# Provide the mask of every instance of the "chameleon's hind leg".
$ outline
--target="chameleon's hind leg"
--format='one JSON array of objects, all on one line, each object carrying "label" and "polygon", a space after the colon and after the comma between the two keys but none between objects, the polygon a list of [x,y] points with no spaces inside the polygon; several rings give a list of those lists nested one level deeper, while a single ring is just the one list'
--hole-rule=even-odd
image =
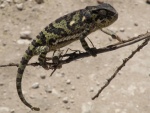
[{"label": "chameleon's hind leg", "polygon": [[120,42],[124,42],[123,41],[117,34],[116,36],[116,33],[106,28],[104,29],[105,28],[101,29],[101,31],[109,35],[114,39],[116,39]]}]

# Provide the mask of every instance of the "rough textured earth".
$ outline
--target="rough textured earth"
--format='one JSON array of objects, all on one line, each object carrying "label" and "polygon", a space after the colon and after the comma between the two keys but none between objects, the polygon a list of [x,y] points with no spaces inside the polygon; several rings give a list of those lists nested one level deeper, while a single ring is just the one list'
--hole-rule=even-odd
[{"label": "rough textured earth", "polygon": [[[110,77],[117,67],[122,63],[122,59],[126,57],[137,47],[139,43],[112,52],[100,54],[95,58],[92,57],[81,59],[63,66],[61,69],[56,71],[52,77],[49,77],[51,70],[47,71],[40,67],[27,67],[25,71],[22,86],[23,84],[23,91],[27,101],[33,105],[41,108],[40,113],[150,113],[150,43],[130,60],[124,68],[119,73],[119,74],[97,99],[91,101],[91,98],[96,94],[98,90],[106,81],[106,79]],[[78,9],[84,8],[85,6],[97,4],[96,0],[44,0],[44,3],[39,4],[34,0],[0,0],[0,64],[18,63],[31,40],[21,38],[27,35],[29,39],[34,38],[44,27],[57,18],[63,15]],[[146,0],[102,0],[113,5],[119,13],[119,19],[112,25],[109,28],[116,32],[122,39],[126,39],[144,33],[150,29],[150,5],[146,3]],[[7,67],[3,68],[0,68],[0,113],[34,113],[37,111],[32,111],[23,104],[22,103],[19,98],[16,91],[15,83],[17,67]],[[89,37],[97,48],[105,46],[116,42],[116,40],[111,40],[111,37],[99,31],[96,32],[91,34]],[[83,50],[79,41],[78,41],[62,49],[72,48],[70,49]],[[34,57],[31,62],[37,61],[37,57]]]}]

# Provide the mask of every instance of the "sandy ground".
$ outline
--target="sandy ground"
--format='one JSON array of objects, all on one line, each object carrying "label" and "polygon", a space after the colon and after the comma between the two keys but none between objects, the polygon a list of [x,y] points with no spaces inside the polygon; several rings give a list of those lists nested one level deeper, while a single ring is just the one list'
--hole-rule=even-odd
[{"label": "sandy ground", "polygon": [[[49,77],[51,70],[47,71],[40,67],[27,67],[24,74],[22,86],[24,94],[28,102],[29,102],[33,105],[41,108],[40,113],[150,113],[150,43],[130,60],[124,68],[120,71],[118,76],[113,81],[96,100],[90,100],[96,94],[98,90],[106,81],[106,79],[110,77],[117,67],[122,63],[122,59],[126,57],[137,47],[139,43],[129,46],[109,53],[99,54],[96,58],[90,57],[75,61],[63,66],[62,69],[56,71],[52,77]],[[57,18],[65,14],[89,5],[93,5],[97,4],[96,0],[44,0],[44,3],[38,4],[33,0],[24,0],[23,7],[20,0],[13,0],[17,2],[12,4],[12,0],[0,0],[0,64],[18,63],[31,40],[24,39],[20,39],[20,33],[23,31],[27,31],[31,32],[31,38],[34,38],[44,27]],[[150,30],[150,5],[145,3],[145,0],[103,0],[113,5],[119,13],[119,19],[112,25],[109,28],[116,32],[122,39],[126,39],[144,33],[148,30]],[[0,113],[36,113],[36,111],[32,111],[21,102],[17,94],[15,84],[16,75],[17,71],[17,67],[7,67],[3,68],[0,68]],[[105,46],[116,42],[116,40],[110,40],[111,37],[99,31],[94,32],[89,37],[97,48]],[[77,50],[83,50],[79,41],[77,41],[63,49],[71,48]],[[37,57],[34,57],[31,62],[37,61]],[[39,87],[33,90],[33,85]]]}]

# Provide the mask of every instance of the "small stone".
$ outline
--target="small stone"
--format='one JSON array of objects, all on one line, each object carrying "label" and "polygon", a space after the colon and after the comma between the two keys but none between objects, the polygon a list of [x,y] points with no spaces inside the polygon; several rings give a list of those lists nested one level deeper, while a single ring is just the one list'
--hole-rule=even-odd
[{"label": "small stone", "polygon": [[72,86],[71,89],[74,90],[75,90],[75,86]]},{"label": "small stone", "polygon": [[83,103],[82,106],[82,112],[80,113],[92,113],[93,108],[93,104],[90,102],[86,102],[88,103]]},{"label": "small stone", "polygon": [[120,28],[120,32],[124,32],[126,30],[124,28]]},{"label": "small stone", "polygon": [[14,1],[12,0],[5,0],[9,3],[12,3]]},{"label": "small stone", "polygon": [[10,112],[11,113],[15,113],[15,109],[11,109]]},{"label": "small stone", "polygon": [[90,89],[90,92],[94,92],[94,88],[92,86]]},{"label": "small stone", "polygon": [[42,79],[45,79],[47,77],[44,75],[40,75],[41,80]]},{"label": "small stone", "polygon": [[65,73],[61,73],[61,77],[64,77],[65,75]]},{"label": "small stone", "polygon": [[16,4],[18,4],[22,2],[22,0],[14,0],[12,1]]},{"label": "small stone", "polygon": [[26,39],[31,40],[32,39],[31,36],[31,31],[27,30],[28,31],[24,31],[20,32],[20,38],[22,39]]},{"label": "small stone", "polygon": [[100,86],[100,83],[98,82],[95,83],[97,84],[95,85]]},{"label": "small stone", "polygon": [[0,6],[1,10],[3,8],[5,8],[5,4],[1,4]]},{"label": "small stone", "polygon": [[39,87],[39,83],[37,82],[33,84],[32,87],[34,89],[40,88]]},{"label": "small stone", "polygon": [[0,113],[9,113],[10,111],[11,110],[7,107],[0,107]]},{"label": "small stone", "polygon": [[77,75],[76,78],[79,79],[82,77],[79,75]]},{"label": "small stone", "polygon": [[31,43],[29,40],[17,40],[17,43],[21,45],[26,44],[27,44],[27,45]]},{"label": "small stone", "polygon": [[6,43],[2,43],[2,46],[6,46]]},{"label": "small stone", "polygon": [[67,106],[66,109],[70,109],[70,106]]},{"label": "small stone", "polygon": [[67,79],[66,84],[71,84],[71,80],[69,79]]},{"label": "small stone", "polygon": [[51,90],[50,86],[47,86],[45,90],[47,93],[52,93],[52,88]]},{"label": "small stone", "polygon": [[16,4],[17,9],[19,10],[23,10],[23,3],[19,3],[21,4]]},{"label": "small stone", "polygon": [[74,103],[74,100],[70,100],[71,103]]},{"label": "small stone", "polygon": [[30,95],[31,100],[32,99],[35,99],[35,96],[34,95]]},{"label": "small stone", "polygon": [[60,92],[64,92],[65,90],[64,89],[60,89]]},{"label": "small stone", "polygon": [[34,0],[39,4],[44,3],[44,0]]},{"label": "small stone", "polygon": [[134,23],[134,26],[138,26],[138,23]]},{"label": "small stone", "polygon": [[146,3],[149,4],[150,4],[150,0],[147,0]]},{"label": "small stone", "polygon": [[2,82],[0,82],[0,86],[4,86],[4,83]]},{"label": "small stone", "polygon": [[138,37],[139,35],[136,33],[134,33],[134,37]]},{"label": "small stone", "polygon": [[63,99],[63,103],[68,103],[68,97],[64,97]]}]

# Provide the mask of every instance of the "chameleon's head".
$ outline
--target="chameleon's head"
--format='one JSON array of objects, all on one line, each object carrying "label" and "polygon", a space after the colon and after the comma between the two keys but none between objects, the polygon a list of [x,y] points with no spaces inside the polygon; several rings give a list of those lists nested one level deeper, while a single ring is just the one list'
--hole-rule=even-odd
[{"label": "chameleon's head", "polygon": [[90,11],[93,16],[93,18],[95,22],[97,27],[101,28],[106,27],[110,25],[115,22],[118,18],[118,14],[116,10],[109,4],[105,3],[102,3],[97,6],[91,6],[85,7],[90,10]]}]

